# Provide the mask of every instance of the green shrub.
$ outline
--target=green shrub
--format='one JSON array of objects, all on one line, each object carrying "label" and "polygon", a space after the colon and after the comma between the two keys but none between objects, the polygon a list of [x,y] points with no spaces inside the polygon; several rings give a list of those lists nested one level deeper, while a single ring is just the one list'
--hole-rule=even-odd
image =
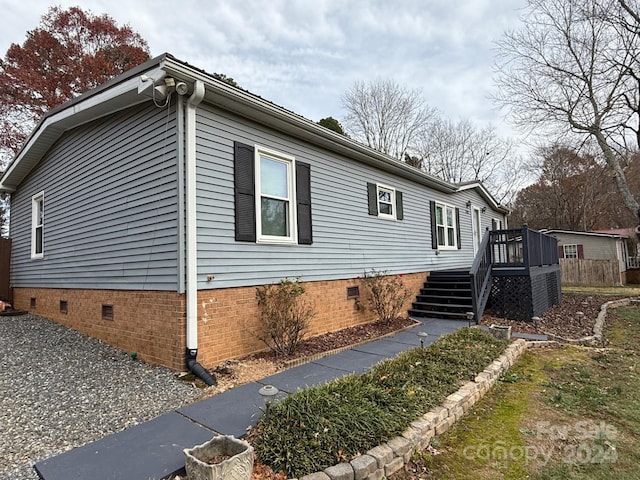
[{"label": "green shrub", "polygon": [[371,309],[376,313],[378,321],[382,323],[388,323],[398,318],[403,309],[404,304],[411,295],[411,292],[405,287],[400,275],[388,275],[386,271],[377,271],[372,268],[371,272],[366,273],[362,281],[368,296],[368,303]]},{"label": "green shrub", "polygon": [[291,355],[300,344],[309,325],[310,320],[315,314],[313,306],[301,296],[305,294],[305,289],[298,279],[290,280],[285,278],[278,283],[257,288],[256,294],[261,312],[260,316],[263,329],[257,337],[276,353],[284,355]]},{"label": "green shrub", "polygon": [[461,381],[474,377],[503,352],[507,344],[478,329],[465,328],[441,338],[427,349],[413,349],[376,365],[367,374],[347,376],[325,385],[300,391],[272,407],[267,421],[263,418],[259,424],[254,446],[259,459],[277,470],[283,470],[291,477],[300,477],[350,459],[403,432],[411,422],[433,407],[441,404],[446,397],[458,389]]}]

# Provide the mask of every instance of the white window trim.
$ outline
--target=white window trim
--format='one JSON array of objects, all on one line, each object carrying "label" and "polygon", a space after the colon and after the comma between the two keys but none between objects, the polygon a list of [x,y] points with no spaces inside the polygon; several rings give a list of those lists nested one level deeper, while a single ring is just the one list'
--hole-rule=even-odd
[{"label": "white window trim", "polygon": [[[378,217],[381,218],[391,220],[397,220],[396,195],[396,189],[382,184],[376,184],[376,202],[378,213]],[[385,214],[380,211],[380,206],[379,193],[381,189],[391,192],[391,199],[389,203],[391,204],[392,214]]]},{"label": "white window trim", "polygon": [[[295,157],[268,148],[255,145],[255,156],[254,160],[255,169],[256,227],[256,243],[281,244],[297,244],[297,218],[295,188],[295,180],[296,176],[295,167]],[[289,216],[288,221],[290,232],[289,236],[275,236],[262,234],[261,212],[261,205],[260,160],[261,155],[287,164],[287,186],[289,201]]]},{"label": "white window trim", "polygon": [[452,205],[447,204],[439,202],[436,202],[436,243],[437,241],[437,229],[439,225],[437,223],[437,207],[444,207],[443,217],[445,230],[445,242],[448,237],[447,232],[446,219],[446,209],[448,208],[453,211],[453,235],[454,245],[442,245],[438,244],[437,250],[458,250],[457,239],[456,214],[456,208]]},{"label": "white window trim", "polygon": [[[42,191],[32,196],[31,211],[31,259],[40,259],[44,258],[44,191]],[[36,233],[38,226],[41,230],[41,245],[42,251],[36,254]],[[43,206],[42,219],[42,224],[37,224],[38,218],[38,202],[42,202]]]},{"label": "white window trim", "polygon": [[[564,244],[566,245],[562,245],[563,249],[563,258],[568,259],[577,259],[579,258],[578,249],[578,244]],[[575,247],[575,256],[573,256],[567,257],[566,248],[567,247]]]}]

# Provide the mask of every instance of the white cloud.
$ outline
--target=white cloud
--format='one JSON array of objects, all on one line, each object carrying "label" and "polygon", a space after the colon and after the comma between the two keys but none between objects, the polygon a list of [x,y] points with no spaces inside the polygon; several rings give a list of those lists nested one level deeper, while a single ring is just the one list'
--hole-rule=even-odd
[{"label": "white cloud", "polygon": [[[491,90],[492,41],[506,28],[518,24],[518,13],[515,9],[523,5],[525,0],[431,0],[427,2],[416,0],[352,0],[348,2],[331,0],[274,0],[267,2],[260,0],[224,0],[181,2],[158,0],[151,2],[130,2],[123,0],[84,0],[82,7],[96,13],[108,13],[120,24],[128,23],[148,41],[153,55],[168,52],[185,61],[207,71],[225,73],[256,94],[314,120],[327,116],[342,117],[340,97],[355,80],[365,80],[376,77],[391,78],[411,88],[421,88],[427,101],[452,118],[468,117],[475,121],[501,123],[501,116],[493,110],[488,94]],[[50,4],[42,0],[33,0],[28,4],[1,0],[8,4],[3,6],[3,28],[0,32],[0,52],[4,53],[11,42],[22,43],[28,30],[35,28]],[[75,5],[78,1],[61,1],[62,8]]]}]

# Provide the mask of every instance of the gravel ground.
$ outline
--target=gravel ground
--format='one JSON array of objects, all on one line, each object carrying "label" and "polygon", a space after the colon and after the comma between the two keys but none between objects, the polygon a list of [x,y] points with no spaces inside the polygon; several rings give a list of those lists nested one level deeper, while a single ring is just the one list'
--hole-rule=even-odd
[{"label": "gravel ground", "polygon": [[12,317],[0,316],[0,477],[15,480],[37,480],[38,476],[32,467],[34,463],[132,426],[193,401],[202,392],[192,385],[178,380],[172,371],[133,360],[125,353],[99,341],[35,315],[24,315]]}]

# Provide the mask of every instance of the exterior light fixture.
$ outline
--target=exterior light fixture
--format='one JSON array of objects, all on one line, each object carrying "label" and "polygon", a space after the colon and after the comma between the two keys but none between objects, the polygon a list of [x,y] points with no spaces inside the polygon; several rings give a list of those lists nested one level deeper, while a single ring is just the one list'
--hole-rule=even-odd
[{"label": "exterior light fixture", "polygon": [[271,385],[265,385],[259,389],[259,393],[265,405],[265,419],[268,419],[269,412],[270,408],[274,401],[276,395],[280,392],[275,386]]},{"label": "exterior light fixture", "polygon": [[466,202],[466,208],[469,209],[471,208],[471,202],[470,200]]},{"label": "exterior light fixture", "polygon": [[466,316],[468,321],[468,326],[471,327],[472,322],[474,318],[474,313],[472,312],[466,312]]},{"label": "exterior light fixture", "polygon": [[428,336],[427,332],[421,331],[416,334],[419,338],[420,342],[420,345],[421,349],[424,349],[424,345],[425,341]]}]

